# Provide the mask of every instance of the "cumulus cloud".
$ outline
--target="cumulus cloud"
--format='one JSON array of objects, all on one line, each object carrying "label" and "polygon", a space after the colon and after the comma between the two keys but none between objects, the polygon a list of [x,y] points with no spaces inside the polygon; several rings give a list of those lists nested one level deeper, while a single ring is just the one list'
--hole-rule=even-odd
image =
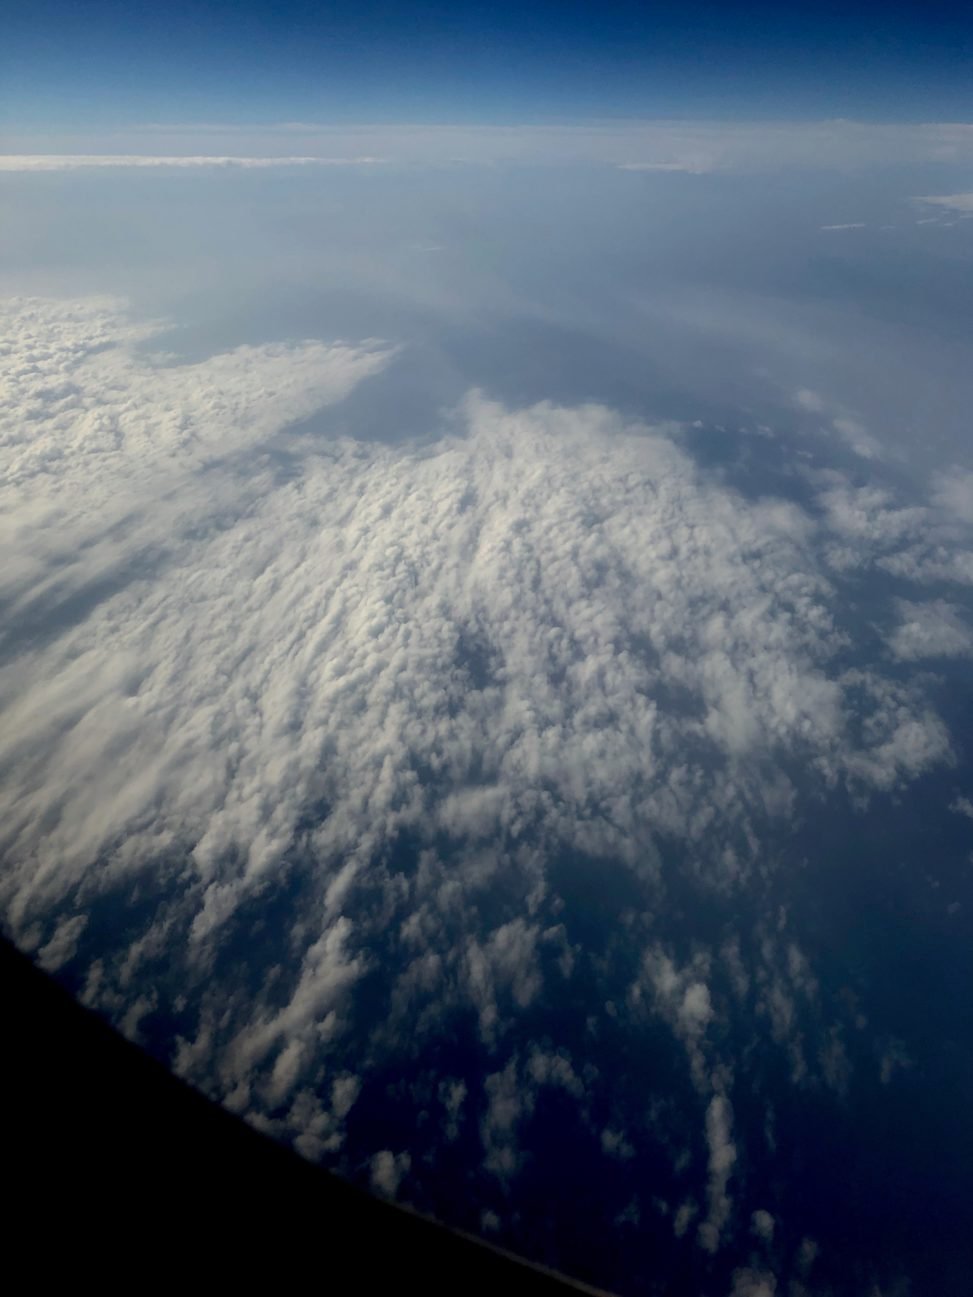
[{"label": "cumulus cloud", "polygon": [[685,1236],[694,1218],[698,1213],[698,1208],[695,1202],[688,1200],[680,1205],[675,1214],[673,1222],[673,1231],[676,1237],[680,1239]]},{"label": "cumulus cloud", "polygon": [[973,472],[954,464],[948,472],[935,474],[933,480],[933,500],[946,514],[964,523],[973,524]]},{"label": "cumulus cloud", "polygon": [[636,1004],[648,993],[658,1011],[665,1017],[686,1049],[694,1082],[699,1089],[708,1088],[707,1061],[703,1045],[706,1031],[715,1016],[706,980],[709,969],[707,956],[700,954],[686,967],[679,969],[667,953],[657,946],[645,951],[640,978],[633,984],[631,995]]},{"label": "cumulus cloud", "polygon": [[828,535],[824,547],[825,562],[834,570],[843,574],[875,568],[905,580],[926,584],[952,582],[962,586],[973,585],[973,540],[966,511],[968,490],[964,476],[958,473],[955,486],[950,487],[941,475],[934,475],[928,503],[904,502],[887,488],[876,484],[855,485],[838,473],[820,473],[818,500],[826,521]]},{"label": "cumulus cloud", "polygon": [[752,1213],[751,1220],[751,1228],[753,1233],[763,1241],[770,1242],[773,1237],[775,1226],[775,1219],[767,1210],[759,1209]]},{"label": "cumulus cloud", "polygon": [[718,1093],[711,1099],[706,1112],[706,1135],[709,1157],[709,1176],[707,1188],[708,1214],[698,1227],[699,1242],[705,1250],[712,1253],[718,1249],[722,1232],[728,1223],[732,1207],[732,1200],[728,1192],[729,1183],[737,1157],[737,1150],[732,1138],[732,1107],[724,1094]]},{"label": "cumulus cloud", "polygon": [[393,1198],[397,1197],[401,1181],[410,1169],[411,1159],[407,1152],[394,1153],[386,1149],[376,1153],[371,1160],[371,1183],[373,1188],[384,1197]]},{"label": "cumulus cloud", "polygon": [[[833,408],[828,412],[828,405],[820,395],[811,389],[801,388],[795,394],[795,400],[799,407],[810,413],[826,415],[826,421],[832,431],[858,455],[864,459],[877,459],[882,457],[882,449],[879,441],[871,435],[859,419],[838,408]],[[821,227],[826,229],[847,227]]]},{"label": "cumulus cloud", "polygon": [[944,600],[921,602],[898,600],[899,622],[890,636],[889,649],[898,660],[909,661],[940,657],[948,658],[973,656],[973,631],[957,606]]},{"label": "cumulus cloud", "polygon": [[481,1135],[484,1148],[486,1168],[500,1179],[507,1179],[519,1169],[522,1159],[517,1140],[517,1133],[520,1123],[533,1109],[534,1093],[530,1088],[521,1086],[518,1079],[517,1060],[513,1057],[501,1072],[490,1074],[485,1081],[485,1090],[488,1100],[487,1110],[481,1123]]},{"label": "cumulus cloud", "polygon": [[747,1267],[735,1270],[733,1274],[733,1284],[730,1297],[773,1297],[777,1290],[776,1278],[772,1273]]},{"label": "cumulus cloud", "polygon": [[[9,456],[5,590],[17,635],[0,678],[6,712],[4,834],[8,906],[16,920],[71,889],[101,855],[113,860],[106,878],[177,848],[188,851],[200,891],[193,933],[204,938],[281,858],[307,803],[327,802],[331,812],[314,832],[316,853],[351,870],[402,825],[437,824],[450,835],[480,842],[533,827],[587,850],[643,859],[651,826],[700,838],[715,815],[738,816],[745,808],[730,786],[757,794],[756,766],[769,751],[791,747],[832,772],[849,763],[842,686],[826,669],[835,641],[826,583],[807,554],[808,523],[793,506],[771,501],[749,504],[699,479],[691,462],[667,437],[624,424],[602,407],[508,412],[476,395],[464,407],[466,434],[421,451],[340,443],[292,447],[300,472],[281,483],[256,448],[312,409],[339,398],[387,361],[385,350],[321,344],[242,350],[194,366],[156,365],[132,347],[143,336],[103,305],[56,307],[21,302],[8,309],[11,384],[0,431]],[[709,750],[717,763],[685,764],[686,743]],[[657,699],[661,682],[683,704],[663,710]],[[498,967],[513,968],[514,945],[497,951]],[[516,974],[516,994],[524,1001],[531,982]]]}]

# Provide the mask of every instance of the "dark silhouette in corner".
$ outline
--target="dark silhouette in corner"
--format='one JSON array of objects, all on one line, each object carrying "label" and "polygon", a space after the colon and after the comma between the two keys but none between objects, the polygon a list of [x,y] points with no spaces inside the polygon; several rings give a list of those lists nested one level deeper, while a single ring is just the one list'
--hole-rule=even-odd
[{"label": "dark silhouette in corner", "polygon": [[0,941],[0,993],[2,1000],[3,1177],[5,1193],[5,1277],[22,1274],[10,1290],[45,1289],[60,1278],[106,1291],[164,1282],[195,1290],[205,1281],[272,1284],[276,1292],[296,1284],[327,1293],[395,1291],[453,1295],[486,1293],[550,1295],[592,1291],[365,1194],[257,1133],[197,1093],[91,1013],[5,941]]}]

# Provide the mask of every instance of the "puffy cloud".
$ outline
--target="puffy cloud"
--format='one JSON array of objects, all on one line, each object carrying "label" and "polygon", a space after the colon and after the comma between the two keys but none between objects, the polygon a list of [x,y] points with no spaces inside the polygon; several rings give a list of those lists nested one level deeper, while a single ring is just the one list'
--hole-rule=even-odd
[{"label": "puffy cloud", "polygon": [[633,1157],[635,1150],[621,1132],[607,1127],[602,1130],[600,1137],[601,1149],[608,1155],[623,1161]]},{"label": "puffy cloud", "polygon": [[397,1196],[401,1182],[411,1167],[411,1158],[407,1152],[394,1153],[388,1149],[377,1152],[371,1159],[371,1182],[373,1189],[385,1197],[393,1198]]},{"label": "puffy cloud", "polygon": [[694,1218],[698,1213],[698,1208],[695,1202],[688,1200],[680,1205],[675,1214],[673,1222],[673,1230],[677,1239],[684,1238]]},{"label": "puffy cloud", "polygon": [[522,1087],[518,1081],[517,1060],[512,1057],[503,1070],[487,1076],[484,1085],[488,1103],[486,1112],[481,1123],[481,1136],[485,1152],[485,1165],[488,1170],[502,1180],[510,1177],[520,1168],[522,1158],[517,1141],[517,1132],[520,1122],[533,1111],[534,1091],[529,1087]]},{"label": "puffy cloud", "polygon": [[768,1242],[772,1240],[775,1227],[774,1217],[767,1210],[759,1209],[751,1214],[751,1230],[759,1238]]},{"label": "puffy cloud", "polygon": [[967,524],[973,524],[973,472],[954,465],[947,473],[936,473],[933,478],[933,500],[946,513]]},{"label": "puffy cloud", "polygon": [[656,1008],[666,1019],[686,1049],[694,1082],[701,1090],[708,1088],[707,1062],[703,1044],[706,1031],[715,1016],[706,980],[709,970],[709,961],[705,955],[697,955],[686,968],[679,969],[662,949],[653,946],[645,952],[639,979],[633,984],[631,995],[636,1004],[648,992]]},{"label": "puffy cloud", "polygon": [[728,1186],[737,1158],[737,1150],[732,1138],[732,1108],[725,1094],[716,1092],[711,1099],[706,1112],[706,1136],[709,1158],[709,1175],[707,1188],[708,1214],[698,1227],[698,1238],[701,1245],[708,1252],[714,1252],[719,1248],[720,1237],[728,1222],[732,1208],[732,1200],[728,1192]]},{"label": "puffy cloud", "polygon": [[772,1273],[747,1267],[735,1270],[733,1274],[733,1286],[729,1297],[773,1297],[777,1290],[776,1278]]},{"label": "puffy cloud", "polygon": [[[826,669],[836,641],[827,586],[807,551],[807,521],[789,504],[745,501],[703,480],[674,442],[598,407],[509,411],[473,395],[462,410],[467,433],[422,449],[288,440],[282,429],[382,367],[388,351],[340,346],[245,348],[193,367],[154,362],[134,345],[146,338],[104,304],[12,306],[11,381],[1,432],[10,451],[7,590],[15,627],[33,626],[0,673],[5,722],[4,846],[15,865],[4,881],[14,920],[68,892],[103,854],[112,860],[104,880],[168,852],[185,851],[197,884],[196,940],[217,928],[286,853],[305,806],[326,803],[330,812],[312,832],[318,859],[345,863],[331,884],[344,887],[374,847],[408,825],[438,826],[451,837],[486,842],[532,830],[591,852],[643,861],[653,827],[700,839],[717,816],[737,818],[761,791],[760,765],[771,752],[791,748],[830,770],[849,764],[842,685]],[[278,478],[273,455],[288,458],[294,470]],[[531,983],[522,972],[515,993],[524,1001]],[[931,740],[922,759],[942,756]]]},{"label": "puffy cloud", "polygon": [[47,972],[54,972],[73,958],[80,936],[88,922],[87,916],[83,914],[74,914],[66,917],[59,921],[50,940],[37,951],[38,962]]},{"label": "puffy cloud", "polygon": [[892,653],[898,660],[909,661],[940,657],[963,657],[973,655],[973,632],[958,607],[944,600],[934,600],[921,603],[899,599],[898,606],[900,621],[890,637],[889,646]]},{"label": "puffy cloud", "polygon": [[821,487],[818,497],[830,536],[823,549],[826,561],[835,571],[844,574],[876,567],[899,578],[920,583],[954,582],[960,585],[973,585],[973,547],[969,524],[973,519],[972,495],[964,473],[957,471],[949,481],[941,474],[934,475],[928,504],[900,502],[890,490],[878,485],[853,485],[838,473],[820,474]]},{"label": "puffy cloud", "polygon": [[542,984],[535,949],[539,931],[536,925],[529,925],[520,917],[496,929],[482,945],[471,935],[466,955],[468,982],[472,996],[479,1007],[481,1033],[489,1040],[496,1027],[498,1017],[497,990],[507,990],[517,1006],[524,1009],[534,1000]]}]

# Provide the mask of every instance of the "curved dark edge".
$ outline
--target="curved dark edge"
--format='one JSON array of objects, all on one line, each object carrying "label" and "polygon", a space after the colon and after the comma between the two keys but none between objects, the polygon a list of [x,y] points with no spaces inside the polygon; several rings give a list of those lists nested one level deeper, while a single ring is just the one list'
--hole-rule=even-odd
[{"label": "curved dark edge", "polygon": [[201,1281],[297,1283],[337,1293],[404,1289],[429,1294],[495,1293],[536,1295],[597,1292],[416,1214],[377,1199],[300,1158],[202,1096],[80,1004],[7,941],[0,939],[0,1088],[3,1100],[2,1152],[6,1269],[35,1275],[31,1286],[45,1287],[58,1275],[110,1287],[168,1278],[191,1289]]}]

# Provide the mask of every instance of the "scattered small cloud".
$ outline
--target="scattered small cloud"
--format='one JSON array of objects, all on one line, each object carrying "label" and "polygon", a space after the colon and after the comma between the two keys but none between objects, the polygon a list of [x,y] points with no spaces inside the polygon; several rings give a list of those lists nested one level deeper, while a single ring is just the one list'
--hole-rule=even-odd
[{"label": "scattered small cloud", "polygon": [[749,1268],[742,1268],[733,1271],[733,1285],[729,1297],[774,1297],[777,1291],[777,1283],[776,1278],[771,1272]]},{"label": "scattered small cloud", "polygon": [[382,1196],[391,1199],[396,1198],[402,1181],[410,1169],[411,1163],[410,1155],[406,1152],[394,1153],[390,1150],[386,1149],[378,1152],[372,1157],[370,1165],[370,1177],[373,1190]]},{"label": "scattered small cloud", "polygon": [[751,1229],[755,1236],[766,1242],[770,1242],[773,1238],[775,1227],[775,1221],[773,1215],[762,1208],[752,1212],[751,1221]]}]

